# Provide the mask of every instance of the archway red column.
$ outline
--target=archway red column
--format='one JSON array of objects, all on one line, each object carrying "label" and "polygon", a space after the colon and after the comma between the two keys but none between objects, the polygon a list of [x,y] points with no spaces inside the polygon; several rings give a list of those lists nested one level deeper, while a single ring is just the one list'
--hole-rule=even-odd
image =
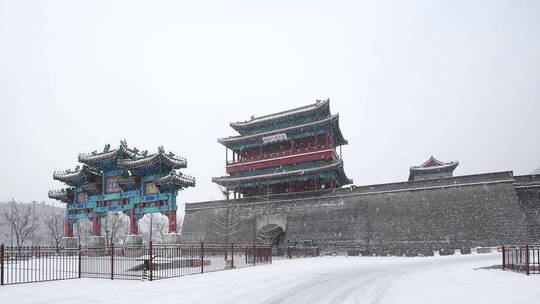
[{"label": "archway red column", "polygon": [[175,233],[177,232],[177,228],[176,211],[174,210],[170,210],[167,215],[169,222],[169,233]]},{"label": "archway red column", "polygon": [[98,214],[94,212],[94,214],[92,220],[93,228],[92,232],[93,236],[101,236],[101,224],[99,219],[97,215]]},{"label": "archway red column", "polygon": [[64,225],[64,236],[67,237],[72,237],[74,236],[73,231],[73,223],[66,219]]},{"label": "archway red column", "polygon": [[130,234],[133,235],[138,235],[137,219],[136,219],[135,215],[135,211],[136,210],[132,209],[130,211]]}]

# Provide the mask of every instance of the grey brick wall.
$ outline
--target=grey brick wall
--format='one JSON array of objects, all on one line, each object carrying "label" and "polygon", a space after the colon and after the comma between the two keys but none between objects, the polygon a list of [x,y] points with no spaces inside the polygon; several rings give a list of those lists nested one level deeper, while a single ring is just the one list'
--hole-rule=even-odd
[{"label": "grey brick wall", "polygon": [[538,196],[529,196],[526,204],[520,202],[516,193],[512,172],[494,173],[357,187],[353,189],[340,189],[291,194],[274,195],[267,198],[263,197],[195,203],[187,204],[182,236],[184,241],[195,242],[223,242],[223,229],[215,223],[223,222],[226,215],[234,215],[234,227],[228,232],[234,242],[252,242],[257,232],[257,228],[267,223],[274,223],[284,227],[285,233],[284,241],[311,239],[326,252],[341,251],[356,251],[364,254],[393,255],[430,255],[436,250],[449,253],[457,249],[468,251],[471,247],[523,243],[532,239],[529,234],[538,232],[540,218],[536,212],[538,208]]},{"label": "grey brick wall", "polygon": [[520,202],[520,208],[524,214],[528,233],[530,239],[529,243],[540,244],[540,175],[529,175],[525,176],[515,176],[515,185],[516,193]]}]

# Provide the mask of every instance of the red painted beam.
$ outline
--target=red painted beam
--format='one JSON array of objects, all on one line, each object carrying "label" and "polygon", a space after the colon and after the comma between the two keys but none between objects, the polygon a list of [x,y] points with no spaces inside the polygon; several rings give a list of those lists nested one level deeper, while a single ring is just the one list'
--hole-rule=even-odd
[{"label": "red painted beam", "polygon": [[234,164],[226,166],[226,172],[229,174],[244,171],[260,169],[295,164],[319,160],[334,160],[338,158],[333,149],[328,150],[325,150],[309,152],[284,156],[280,156],[269,159],[255,161],[247,163]]}]

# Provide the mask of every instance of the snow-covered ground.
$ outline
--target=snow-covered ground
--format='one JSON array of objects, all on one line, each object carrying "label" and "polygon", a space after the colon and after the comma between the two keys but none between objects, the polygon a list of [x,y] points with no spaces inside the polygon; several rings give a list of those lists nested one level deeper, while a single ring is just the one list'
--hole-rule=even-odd
[{"label": "snow-covered ground", "polygon": [[411,258],[403,257],[326,257],[276,261],[272,264],[157,281],[135,281],[84,279],[16,285],[0,287],[1,303],[17,304],[28,303],[53,303],[57,304],[86,303],[143,303],[147,304],[184,303],[261,303],[265,304],[278,303],[473,303],[540,303],[540,275],[526,275],[513,272],[489,269],[474,269],[500,264],[500,253],[455,256]]}]

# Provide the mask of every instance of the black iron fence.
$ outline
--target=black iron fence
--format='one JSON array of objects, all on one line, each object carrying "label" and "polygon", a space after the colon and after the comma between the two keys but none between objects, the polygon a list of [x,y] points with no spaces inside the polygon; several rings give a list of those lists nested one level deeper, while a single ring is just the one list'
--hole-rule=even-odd
[{"label": "black iron fence", "polygon": [[272,255],[277,258],[282,258],[291,259],[298,258],[313,257],[317,257],[320,255],[320,251],[318,247],[274,247],[273,250]]},{"label": "black iron fence", "polygon": [[540,274],[540,245],[524,245],[520,246],[501,246],[502,256],[502,270],[508,269],[528,274]]},{"label": "black iron fence", "polygon": [[81,278],[128,279],[140,280],[141,279],[154,280],[181,276],[272,263],[272,251],[270,247],[257,245],[217,244],[150,244],[130,246],[82,247],[73,249],[44,247],[11,247],[0,245],[0,285]]},{"label": "black iron fence", "polygon": [[71,279],[80,278],[79,267],[80,258],[78,249],[59,249],[51,247],[11,247],[0,245],[0,285],[46,281]]}]

